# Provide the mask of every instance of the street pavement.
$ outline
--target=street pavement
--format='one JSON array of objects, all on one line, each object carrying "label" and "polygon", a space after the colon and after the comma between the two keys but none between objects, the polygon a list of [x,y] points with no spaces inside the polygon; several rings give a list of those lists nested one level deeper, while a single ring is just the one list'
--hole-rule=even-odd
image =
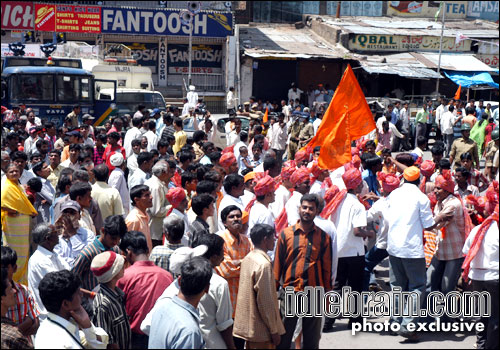
[{"label": "street pavement", "polygon": [[[420,333],[420,341],[417,343],[409,343],[403,337],[390,335],[389,332],[360,332],[353,335],[348,327],[348,319],[338,319],[335,323],[332,330],[327,333],[322,333],[320,344],[320,349],[341,349],[345,348],[354,349],[419,349],[423,348],[434,349],[473,349],[476,339],[474,332],[457,333],[453,332],[430,332]],[[379,284],[384,291],[390,291],[389,278],[389,268],[388,257],[382,263],[375,268],[376,277]],[[372,322],[383,322],[389,319],[388,318],[373,318],[368,321]],[[424,154],[424,160],[432,159],[431,153],[427,150]],[[398,153],[393,153],[394,157]]]}]

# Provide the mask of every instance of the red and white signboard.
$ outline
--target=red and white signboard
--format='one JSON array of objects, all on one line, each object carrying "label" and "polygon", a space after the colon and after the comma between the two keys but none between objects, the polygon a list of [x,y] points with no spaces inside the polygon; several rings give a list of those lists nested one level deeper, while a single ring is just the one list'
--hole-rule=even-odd
[{"label": "red and white signboard", "polygon": [[56,5],[40,4],[35,4],[35,31],[56,31]]},{"label": "red and white signboard", "polygon": [[29,2],[7,1],[1,1],[1,11],[2,15],[1,30],[34,30],[33,17],[33,3]]}]

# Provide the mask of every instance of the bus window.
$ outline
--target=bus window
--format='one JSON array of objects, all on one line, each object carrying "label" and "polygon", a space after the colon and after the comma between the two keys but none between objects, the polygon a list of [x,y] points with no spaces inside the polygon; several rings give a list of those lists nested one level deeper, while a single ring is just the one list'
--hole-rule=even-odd
[{"label": "bus window", "polygon": [[81,99],[84,101],[89,101],[90,99],[90,79],[88,78],[80,78],[81,94]]},{"label": "bus window", "polygon": [[51,101],[54,99],[53,84],[53,75],[24,75],[15,75],[11,77],[11,84],[10,97],[11,101],[37,100],[44,101]]},{"label": "bus window", "polygon": [[56,84],[57,98],[58,102],[62,102],[73,103],[77,101],[82,102],[87,102],[91,100],[90,91],[90,78],[86,77],[74,76],[69,76],[66,75],[62,76],[56,76]]}]

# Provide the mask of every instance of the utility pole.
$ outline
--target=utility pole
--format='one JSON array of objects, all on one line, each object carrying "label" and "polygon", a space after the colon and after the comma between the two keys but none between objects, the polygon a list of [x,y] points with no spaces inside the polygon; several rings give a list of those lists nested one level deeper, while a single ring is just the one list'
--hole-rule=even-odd
[{"label": "utility pole", "polygon": [[[443,1],[441,5],[442,6],[441,11],[442,9],[442,19],[441,26],[442,24],[440,39],[439,53],[438,62],[438,66],[437,71],[438,75],[440,75],[441,65],[441,60],[443,41],[444,28],[445,22],[446,3]],[[439,95],[439,90],[440,78],[439,76],[436,80],[436,91]]]},{"label": "utility pole", "polygon": [[337,1],[336,17],[336,18],[340,18],[340,13],[341,1]]},{"label": "utility pole", "polygon": [[191,73],[192,67],[192,39],[193,23],[194,17],[193,15],[189,23],[189,61],[188,80],[188,86],[193,84],[192,83]]}]

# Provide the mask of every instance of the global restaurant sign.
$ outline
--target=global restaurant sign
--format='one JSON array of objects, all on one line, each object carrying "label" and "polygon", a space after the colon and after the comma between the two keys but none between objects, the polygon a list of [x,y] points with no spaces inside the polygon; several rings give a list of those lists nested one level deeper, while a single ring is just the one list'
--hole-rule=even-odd
[{"label": "global restaurant sign", "polygon": [[[440,37],[430,36],[375,35],[365,35],[355,34],[349,41],[349,49],[359,51],[433,51],[439,51],[440,41]],[[457,44],[455,41],[455,37],[443,37],[443,52],[471,51],[471,40],[464,40]]]}]

